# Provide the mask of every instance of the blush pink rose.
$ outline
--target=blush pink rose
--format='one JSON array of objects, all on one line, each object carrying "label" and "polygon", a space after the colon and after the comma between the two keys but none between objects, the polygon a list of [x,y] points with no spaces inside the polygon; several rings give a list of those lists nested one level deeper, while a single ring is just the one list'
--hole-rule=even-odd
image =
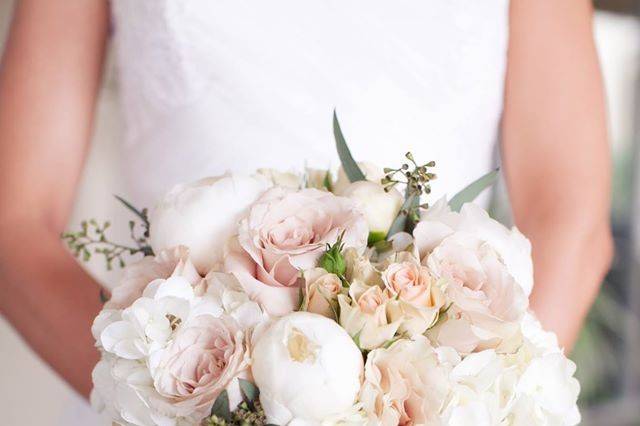
[{"label": "blush pink rose", "polygon": [[368,227],[364,215],[351,200],[327,192],[309,188],[296,191],[280,187],[276,187],[266,192],[250,209],[248,217],[241,222],[237,240],[229,245],[225,261],[225,269],[237,275],[245,290],[263,305],[268,312],[275,315],[283,315],[295,309],[299,296],[299,288],[302,284],[300,271],[315,268],[328,243],[333,245],[342,234],[345,247],[353,247],[360,251],[367,247]]},{"label": "blush pink rose", "polygon": [[150,365],[155,388],[159,395],[163,397],[163,401],[150,401],[159,411],[172,418],[193,416],[194,412],[203,417],[209,412],[213,403],[223,390],[229,386],[233,380],[242,375],[248,366],[248,357],[245,341],[245,335],[231,318],[201,315],[190,318],[188,322],[179,328],[173,341],[167,348],[151,356]]},{"label": "blush pink rose", "polygon": [[104,307],[108,309],[124,309],[128,307],[136,300],[141,297],[148,284],[157,279],[167,279],[171,277],[178,276],[185,278],[192,285],[196,285],[202,278],[199,274],[189,258],[189,250],[182,245],[172,249],[163,250],[155,256],[147,256],[137,262],[126,267],[120,282],[112,291],[111,297]]},{"label": "blush pink rose", "polygon": [[391,263],[384,272],[383,279],[386,287],[391,294],[398,297],[401,300],[417,306],[428,307],[441,306],[439,292],[437,293],[434,283],[434,279],[431,275],[428,268],[416,262],[405,261],[398,263]]},{"label": "blush pink rose", "polygon": [[389,305],[389,315],[392,320],[402,320],[400,331],[410,336],[422,334],[437,321],[439,310],[444,306],[445,298],[428,268],[422,265],[415,260],[407,260],[390,264],[383,273],[383,280],[387,291],[395,301]]}]

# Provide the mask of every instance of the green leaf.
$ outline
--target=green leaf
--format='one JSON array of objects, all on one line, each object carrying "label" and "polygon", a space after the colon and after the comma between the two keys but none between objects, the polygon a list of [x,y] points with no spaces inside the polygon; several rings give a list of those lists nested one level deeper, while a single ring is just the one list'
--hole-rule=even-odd
[{"label": "green leaf", "polygon": [[397,233],[405,230],[407,224],[408,214],[411,209],[416,203],[418,201],[418,197],[414,194],[413,194],[406,198],[402,206],[398,215],[392,224],[387,234],[387,239]]},{"label": "green leaf", "polygon": [[333,128],[337,151],[343,168],[350,182],[366,180],[365,176],[354,159],[348,147],[342,132],[337,116],[336,112],[334,109],[333,120]]},{"label": "green leaf", "polygon": [[379,231],[372,231],[374,232],[369,232],[368,239],[368,246],[371,247],[375,245],[377,243],[381,241],[384,241],[386,237],[386,233]]},{"label": "green leaf", "polygon": [[211,410],[211,416],[216,416],[224,419],[228,422],[232,421],[231,420],[231,415],[229,403],[229,399],[227,391],[223,390],[221,394],[217,398],[214,403]]},{"label": "green leaf", "polygon": [[123,198],[117,195],[113,196],[119,201],[128,209],[141,219],[148,227],[149,224],[148,219],[146,213],[143,211],[141,211],[136,208],[130,203]]},{"label": "green leaf", "polygon": [[250,407],[253,407],[253,403],[258,399],[259,395],[259,390],[256,385],[249,381],[244,379],[239,378],[238,380],[243,399]]},{"label": "green leaf", "polygon": [[454,211],[459,212],[462,207],[465,203],[473,201],[482,191],[494,184],[498,177],[499,167],[474,181],[459,192],[449,201],[450,208]]}]

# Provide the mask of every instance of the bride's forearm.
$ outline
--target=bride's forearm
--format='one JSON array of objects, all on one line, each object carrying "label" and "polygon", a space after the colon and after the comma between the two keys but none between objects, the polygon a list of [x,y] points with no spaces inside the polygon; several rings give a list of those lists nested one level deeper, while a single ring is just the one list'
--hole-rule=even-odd
[{"label": "bride's forearm", "polygon": [[612,251],[609,220],[611,165],[606,122],[604,93],[592,31],[592,5],[586,0],[563,2],[532,0],[513,0],[510,4],[510,30],[504,113],[502,127],[502,157],[515,223],[532,242],[534,263],[535,288],[531,298],[532,307],[544,325],[558,334],[562,345],[571,348],[610,261]]},{"label": "bride's forearm", "polygon": [[87,396],[91,388],[91,371],[98,358],[90,330],[91,323],[100,308],[99,285],[88,276],[65,250],[58,237],[46,229],[39,229],[33,225],[9,224],[5,223],[1,226],[0,239],[0,311],[18,331],[32,348],[81,394]]},{"label": "bride's forearm", "polygon": [[612,240],[608,228],[603,224],[598,224],[577,226],[578,222],[573,222],[564,215],[549,216],[541,220],[531,220],[534,218],[524,218],[520,226],[532,241],[535,276],[535,286],[530,299],[531,308],[547,329],[552,330],[557,334],[561,345],[569,352],[575,343],[584,320],[598,292],[601,283],[609,267],[613,252]]}]

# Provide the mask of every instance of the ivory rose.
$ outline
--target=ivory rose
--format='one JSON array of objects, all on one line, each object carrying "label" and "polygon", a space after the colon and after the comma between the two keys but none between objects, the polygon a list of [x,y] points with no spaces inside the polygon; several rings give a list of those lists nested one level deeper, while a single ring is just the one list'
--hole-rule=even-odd
[{"label": "ivory rose", "polygon": [[365,218],[352,201],[318,189],[304,189],[296,191],[280,187],[276,187],[266,192],[250,209],[248,216],[240,222],[239,236],[228,247],[225,263],[226,270],[237,275],[248,294],[263,305],[271,314],[280,315],[290,312],[297,307],[299,290],[302,281],[300,271],[315,267],[327,244],[334,244],[341,235],[345,246],[362,250],[366,247],[368,230]]},{"label": "ivory rose", "polygon": [[237,230],[237,223],[249,205],[255,201],[271,184],[267,179],[259,176],[253,177],[234,174],[227,174],[221,176],[206,178],[190,184],[177,185],[166,194],[151,213],[149,218],[151,226],[150,243],[155,253],[182,245],[189,248],[191,258],[198,271],[203,275],[222,262],[224,244]]},{"label": "ivory rose", "polygon": [[315,268],[304,272],[305,288],[304,306],[306,311],[318,314],[333,319],[337,319],[336,314],[338,305],[337,298],[342,289],[342,282],[338,276],[328,272],[322,268]]},{"label": "ivory rose", "polygon": [[339,323],[359,344],[360,349],[373,349],[381,346],[393,339],[402,322],[402,317],[391,321],[386,313],[390,299],[388,293],[378,286],[370,286],[358,281],[354,281],[349,288],[349,296],[343,295],[338,296],[340,311]]},{"label": "ivory rose", "polygon": [[346,249],[344,252],[344,256],[346,267],[345,276],[348,282],[352,283],[357,281],[370,286],[375,285],[383,287],[382,273],[378,269],[371,261],[369,257],[371,253],[368,251],[364,254],[360,254],[356,249]]}]

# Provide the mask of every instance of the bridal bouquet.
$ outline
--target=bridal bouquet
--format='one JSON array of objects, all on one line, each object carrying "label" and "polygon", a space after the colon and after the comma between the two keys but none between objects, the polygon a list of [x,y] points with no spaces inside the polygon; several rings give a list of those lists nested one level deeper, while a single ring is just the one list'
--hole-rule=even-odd
[{"label": "bridal bouquet", "polygon": [[383,169],[353,161],[334,115],[334,132],[342,166],[336,177],[328,170],[308,170],[302,175],[262,169],[251,176],[228,174],[174,187],[150,213],[125,203],[142,223],[130,222],[133,246],[112,243],[105,234],[109,223],[83,222],[81,230],[63,235],[77,256],[103,255],[108,265],[125,263],[129,255],[144,254],[142,259],[129,265],[91,328],[102,358],[93,371],[93,405],[121,425],[575,425],[581,420],[576,403],[580,385],[573,376],[575,365],[564,356],[553,333],[545,332],[527,308],[533,281],[529,242],[519,231],[505,228],[476,205],[469,202],[494,179],[495,171],[473,183],[449,201],[442,199],[430,206],[422,203],[434,178],[432,162],[420,164],[408,153],[405,164]]}]

